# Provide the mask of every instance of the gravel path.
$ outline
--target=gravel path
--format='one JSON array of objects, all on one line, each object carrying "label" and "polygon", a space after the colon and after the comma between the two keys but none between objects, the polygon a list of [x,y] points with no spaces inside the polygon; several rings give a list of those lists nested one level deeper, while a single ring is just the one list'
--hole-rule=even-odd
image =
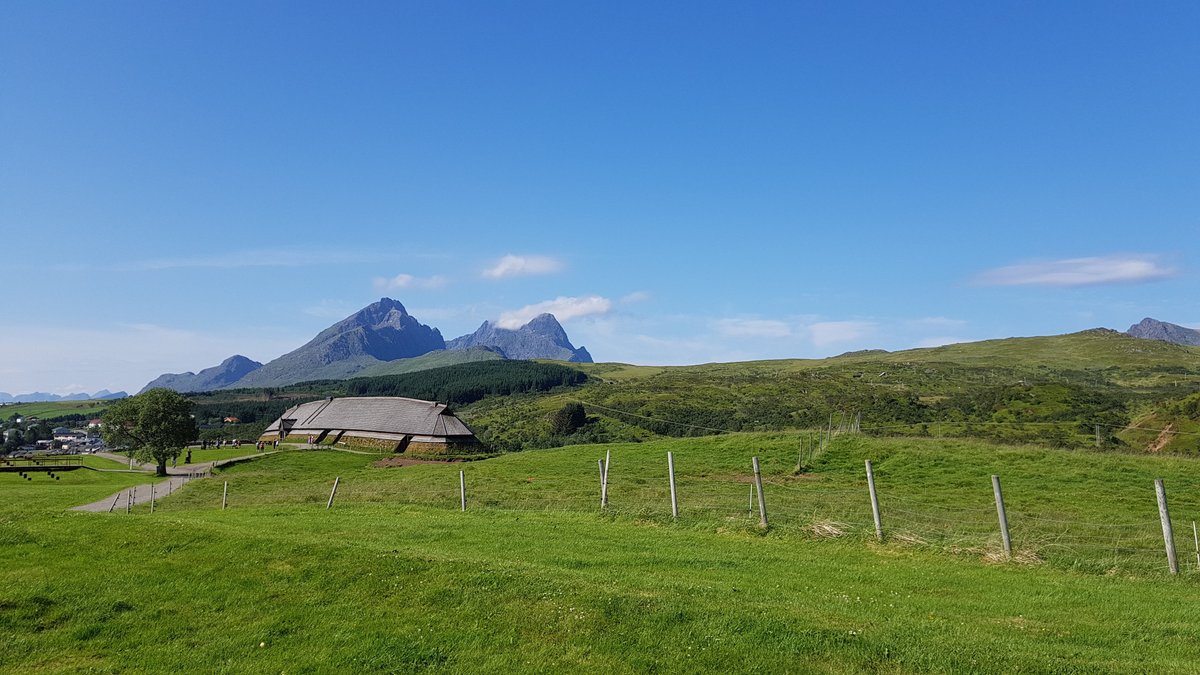
[{"label": "gravel path", "polygon": [[[273,454],[278,451],[271,451],[216,461],[183,465],[176,467],[168,467],[166,478],[132,487],[93,503],[72,507],[74,511],[100,512],[119,511],[134,505],[149,503],[152,497],[157,500],[171,495],[189,481],[210,476],[213,468],[236,462],[257,458]],[[128,457],[106,453],[96,453],[111,459],[128,462]],[[153,471],[157,468],[152,464],[134,464],[145,470]]]}]

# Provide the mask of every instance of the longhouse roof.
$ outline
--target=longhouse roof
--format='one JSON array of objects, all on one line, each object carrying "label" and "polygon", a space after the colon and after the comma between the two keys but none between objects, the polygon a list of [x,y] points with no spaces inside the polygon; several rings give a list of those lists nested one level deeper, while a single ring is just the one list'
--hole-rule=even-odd
[{"label": "longhouse roof", "polygon": [[426,436],[473,436],[473,432],[460,420],[447,410],[446,405],[435,402],[399,397],[346,397],[327,399],[301,404],[290,409],[267,428],[266,432],[279,431],[281,420],[289,420],[291,431],[343,430]]}]

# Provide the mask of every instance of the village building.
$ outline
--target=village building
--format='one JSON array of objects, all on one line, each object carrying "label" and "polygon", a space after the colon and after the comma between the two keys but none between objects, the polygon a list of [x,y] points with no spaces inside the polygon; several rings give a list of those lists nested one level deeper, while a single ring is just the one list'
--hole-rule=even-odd
[{"label": "village building", "polygon": [[52,430],[53,440],[63,443],[68,443],[86,438],[86,433],[65,427],[57,427]]},{"label": "village building", "polygon": [[267,428],[260,439],[269,442],[276,440],[331,445],[335,444],[417,456],[441,457],[481,454],[485,449],[470,429],[441,403],[401,397],[346,397],[325,399],[298,405],[288,410]]}]

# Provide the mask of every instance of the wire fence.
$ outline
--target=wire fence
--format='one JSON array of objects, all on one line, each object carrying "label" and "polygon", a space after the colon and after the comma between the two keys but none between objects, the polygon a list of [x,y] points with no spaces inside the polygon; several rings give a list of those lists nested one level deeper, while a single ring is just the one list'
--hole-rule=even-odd
[{"label": "wire fence", "polygon": [[[1007,495],[1020,507],[1005,506],[1012,551],[1006,550],[994,494],[984,478],[977,489],[921,489],[892,476],[877,483],[883,543],[878,542],[866,480],[831,471],[826,474],[772,475],[761,480],[769,531],[774,535],[857,542],[873,546],[910,547],[979,558],[986,561],[1046,564],[1100,574],[1159,573],[1168,571],[1166,544],[1153,490],[1146,489],[1145,508],[1133,508],[1134,515],[1109,521],[1095,515],[1104,509],[1070,513],[1056,504],[1040,510],[1026,494]],[[220,481],[205,481],[207,489],[191,484],[180,507],[219,508],[268,505],[313,504],[336,510],[339,505],[373,503],[455,509],[484,510],[603,513],[618,517],[709,528],[762,529],[756,482],[752,471],[676,476],[675,485],[679,516],[673,519],[671,486],[665,463],[661,472],[648,471],[644,465],[610,470],[605,491],[603,472],[580,457],[577,471],[525,476],[489,471],[485,464],[427,465],[403,472],[369,472],[337,477],[336,494],[332,494],[335,478],[277,482],[229,483],[223,495]],[[1181,572],[1200,577],[1200,550],[1194,540],[1195,505],[1188,501],[1175,517],[1174,541]]]}]

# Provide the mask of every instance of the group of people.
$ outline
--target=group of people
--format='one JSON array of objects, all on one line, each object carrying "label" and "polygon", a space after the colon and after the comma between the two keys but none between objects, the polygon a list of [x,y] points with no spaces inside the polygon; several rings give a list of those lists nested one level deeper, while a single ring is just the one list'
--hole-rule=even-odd
[{"label": "group of people", "polygon": [[[220,440],[212,441],[204,440],[201,444],[201,449],[231,447],[236,448],[240,448],[241,444],[241,440],[235,439],[233,440]],[[273,449],[277,449],[279,440],[267,441],[260,440],[256,442],[256,449],[262,451],[269,447]]]}]

